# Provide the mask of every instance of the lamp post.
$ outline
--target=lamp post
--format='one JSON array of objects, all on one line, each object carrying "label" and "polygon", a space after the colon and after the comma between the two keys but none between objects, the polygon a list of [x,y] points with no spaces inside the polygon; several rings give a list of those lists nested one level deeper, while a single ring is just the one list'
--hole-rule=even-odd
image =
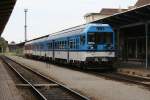
[{"label": "lamp post", "polygon": [[25,31],[25,43],[27,40],[27,15],[28,9],[24,9],[25,15],[25,27],[24,25]]}]

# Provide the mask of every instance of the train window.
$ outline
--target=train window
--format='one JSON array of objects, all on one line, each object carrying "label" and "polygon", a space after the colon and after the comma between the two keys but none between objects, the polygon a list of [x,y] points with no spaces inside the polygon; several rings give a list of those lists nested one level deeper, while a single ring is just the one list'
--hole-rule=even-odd
[{"label": "train window", "polygon": [[65,43],[66,42],[62,41],[62,49],[65,49]]},{"label": "train window", "polygon": [[54,48],[54,44],[52,42],[51,44],[51,48],[53,49]]},{"label": "train window", "polygon": [[55,49],[58,49],[58,42],[56,42],[56,44],[54,45],[56,45]]},{"label": "train window", "polygon": [[77,37],[76,42],[76,47],[78,50],[79,46],[79,39]]},{"label": "train window", "polygon": [[37,45],[34,45],[36,51],[38,49]]},{"label": "train window", "polygon": [[86,36],[82,35],[80,37],[80,43],[82,46],[85,42],[85,37]]},{"label": "train window", "polygon": [[88,36],[88,44],[95,44],[96,40],[96,33],[89,33]]},{"label": "train window", "polygon": [[38,45],[35,45],[35,50],[38,50]]},{"label": "train window", "polygon": [[63,49],[63,44],[61,40],[61,47],[60,45],[61,49]]},{"label": "train window", "polygon": [[62,49],[62,42],[60,40],[59,45],[59,49]]},{"label": "train window", "polygon": [[64,40],[64,50],[66,46],[66,42]]},{"label": "train window", "polygon": [[38,50],[38,45],[35,45],[35,50]]},{"label": "train window", "polygon": [[72,49],[74,49],[74,48],[75,43],[73,39],[72,41]]},{"label": "train window", "polygon": [[62,43],[61,40],[59,44],[61,45],[59,45],[59,49],[62,49]]},{"label": "train window", "polygon": [[66,41],[64,41],[64,49],[66,49]]},{"label": "train window", "polygon": [[60,49],[62,49],[62,41],[60,41]]},{"label": "train window", "polygon": [[56,49],[56,41],[54,44],[54,49]]},{"label": "train window", "polygon": [[57,42],[57,46],[56,44],[57,49],[59,49],[59,42]]},{"label": "train window", "polygon": [[58,43],[56,41],[55,45],[55,49],[57,49],[57,47]]},{"label": "train window", "polygon": [[61,49],[65,48],[64,47],[64,42],[62,40],[61,45]]},{"label": "train window", "polygon": [[74,39],[74,49],[76,49],[76,39]]},{"label": "train window", "polygon": [[39,50],[43,48],[41,47],[43,46],[39,45]]},{"label": "train window", "polygon": [[48,46],[48,50],[52,49],[52,45],[51,44],[53,43],[48,43],[47,46]]},{"label": "train window", "polygon": [[79,49],[79,38],[77,38],[76,42],[77,40],[77,49]]},{"label": "train window", "polygon": [[65,41],[65,49],[69,48],[68,47],[68,43],[69,42]]},{"label": "train window", "polygon": [[53,44],[51,43],[50,42],[51,46],[51,50],[53,48]]},{"label": "train window", "polygon": [[72,49],[73,47],[73,41],[71,39],[69,42],[69,48]]},{"label": "train window", "polygon": [[56,46],[58,50],[59,48],[59,44],[60,46],[59,40],[56,44],[58,44]]},{"label": "train window", "polygon": [[41,44],[40,47],[40,49],[43,49],[43,44]]},{"label": "train window", "polygon": [[88,36],[88,44],[99,44],[100,42],[100,44],[104,43],[108,44],[112,43],[112,33],[110,32],[106,32],[102,33],[89,33]]},{"label": "train window", "polygon": [[35,50],[38,50],[38,45],[35,45]]},{"label": "train window", "polygon": [[40,45],[37,45],[37,50],[40,50]]},{"label": "train window", "polygon": [[35,50],[38,50],[38,45],[35,45]]},{"label": "train window", "polygon": [[56,49],[59,49],[59,42],[56,42]]},{"label": "train window", "polygon": [[58,45],[58,49],[61,49],[61,42],[59,40]]},{"label": "train window", "polygon": [[77,50],[77,39],[75,39],[75,47]]},{"label": "train window", "polygon": [[64,41],[65,47],[67,45],[67,41]]}]

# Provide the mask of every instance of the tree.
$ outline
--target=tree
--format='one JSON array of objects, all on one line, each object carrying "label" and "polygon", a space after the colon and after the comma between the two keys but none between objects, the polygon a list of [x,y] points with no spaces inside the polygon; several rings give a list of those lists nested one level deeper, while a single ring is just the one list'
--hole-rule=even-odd
[{"label": "tree", "polygon": [[8,40],[7,42],[4,38],[0,37],[0,52],[5,52],[7,47],[8,47]]}]

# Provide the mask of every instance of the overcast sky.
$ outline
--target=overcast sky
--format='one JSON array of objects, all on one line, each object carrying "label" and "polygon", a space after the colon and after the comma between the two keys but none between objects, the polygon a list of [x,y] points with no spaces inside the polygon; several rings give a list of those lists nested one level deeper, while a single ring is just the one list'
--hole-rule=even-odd
[{"label": "overcast sky", "polygon": [[28,21],[27,19],[28,27],[28,36],[27,34],[28,40],[38,37],[42,36],[55,32],[74,26],[79,25],[85,23],[85,21],[83,17],[86,13],[97,12],[101,12],[99,11],[103,8],[117,8],[121,7],[122,8],[126,8],[129,6],[133,6],[136,2],[138,0],[17,0],[17,2],[9,21],[5,28],[5,29],[2,35],[8,42],[14,41],[18,43],[24,41],[24,8],[28,8]]}]

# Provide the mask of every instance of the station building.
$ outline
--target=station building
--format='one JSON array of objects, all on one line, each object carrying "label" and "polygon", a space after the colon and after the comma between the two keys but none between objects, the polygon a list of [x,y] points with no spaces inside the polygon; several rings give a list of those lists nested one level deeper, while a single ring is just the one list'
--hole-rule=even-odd
[{"label": "station building", "polygon": [[[111,25],[117,34],[116,36],[116,40],[117,54],[119,58],[119,60],[123,63],[132,65],[136,66],[140,66],[148,68],[150,68],[150,0],[138,0],[136,4],[128,9],[125,9],[122,11],[110,14],[110,15],[96,20],[94,19],[93,21],[89,20],[86,22],[97,23],[106,23]],[[91,17],[96,15],[91,13],[89,16],[89,14],[84,17]],[[107,13],[109,10],[111,13],[111,9],[107,9]],[[101,13],[100,14],[101,16]]]},{"label": "station building", "polygon": [[97,20],[105,18],[116,13],[120,13],[127,10],[128,9],[124,9],[118,8],[120,9],[108,8],[104,8],[98,13],[87,13],[84,17],[84,18],[86,21],[86,23],[92,22]]}]

